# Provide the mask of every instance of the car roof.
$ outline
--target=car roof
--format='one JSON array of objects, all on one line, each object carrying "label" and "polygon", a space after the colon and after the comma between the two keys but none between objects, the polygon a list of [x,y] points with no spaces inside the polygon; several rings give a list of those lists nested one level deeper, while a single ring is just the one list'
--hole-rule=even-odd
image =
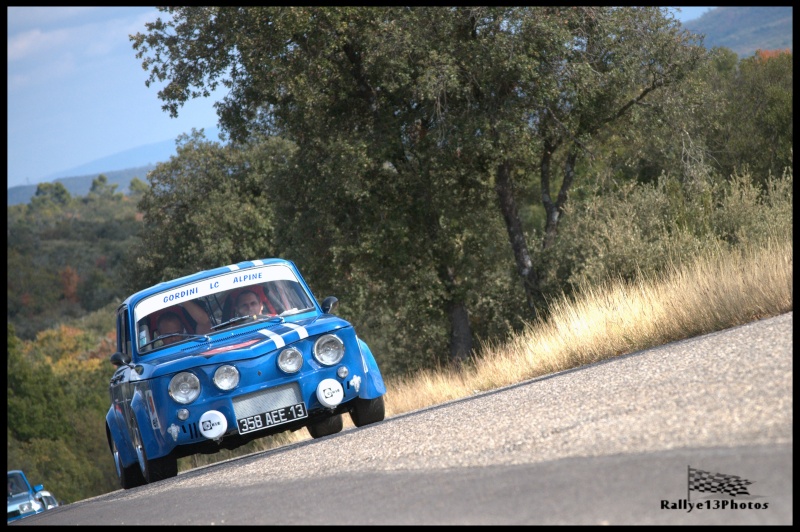
[{"label": "car roof", "polygon": [[202,271],[196,273],[160,283],[135,293],[125,299],[120,306],[128,305],[132,307],[140,300],[153,294],[192,282],[198,281],[202,279],[235,271],[260,266],[278,264],[286,265],[294,269],[294,263],[288,260],[276,258],[266,258],[250,261],[246,261]]}]

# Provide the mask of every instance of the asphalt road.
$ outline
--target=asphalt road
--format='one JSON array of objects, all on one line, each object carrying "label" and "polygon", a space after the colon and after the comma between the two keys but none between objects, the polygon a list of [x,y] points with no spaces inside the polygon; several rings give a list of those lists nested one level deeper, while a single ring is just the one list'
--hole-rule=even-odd
[{"label": "asphalt road", "polygon": [[[792,312],[781,316],[647,350],[388,419],[380,423],[192,470],[165,481],[127,491],[118,491],[68,505],[19,521],[15,525],[205,525],[336,524],[340,525],[395,524],[583,524],[587,525],[672,524],[793,524],[793,415]],[[751,482],[746,496],[689,491],[689,468],[741,477]]]}]

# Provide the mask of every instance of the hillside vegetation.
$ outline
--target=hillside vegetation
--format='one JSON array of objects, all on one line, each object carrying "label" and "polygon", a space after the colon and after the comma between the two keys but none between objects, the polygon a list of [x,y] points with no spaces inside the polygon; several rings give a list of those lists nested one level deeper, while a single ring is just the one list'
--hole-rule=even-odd
[{"label": "hillside vegetation", "polygon": [[[657,8],[465,8],[373,9],[261,7],[234,11],[208,34],[193,27],[223,8],[172,7],[182,37],[225,46],[236,35],[250,35],[240,58],[259,57],[257,64],[239,65],[230,107],[220,109],[237,135],[225,146],[196,132],[179,139],[175,156],[120,193],[104,174],[93,179],[88,195],[73,196],[61,183],[39,185],[31,202],[8,208],[8,468],[21,469],[68,503],[119,488],[104,434],[112,353],[116,350],[114,310],[125,296],[163,280],[217,266],[272,256],[295,260],[318,299],[337,295],[340,312],[370,345],[388,385],[386,410],[391,415],[676,340],[792,310],[793,88],[791,53],[771,51],[740,59],[730,50],[703,51]],[[180,56],[205,47],[170,48],[156,27],[133,47],[167,61],[157,73],[177,76],[164,98],[175,107],[194,82],[179,65],[197,58]],[[180,459],[181,470],[306,437],[302,431],[268,438],[230,453]],[[591,36],[592,47],[576,50],[573,32]],[[264,106],[273,110],[269,120],[240,111]],[[292,46],[290,36],[305,32],[314,38]],[[261,21],[274,18],[273,32],[258,32]],[[542,53],[560,66],[549,69]],[[521,32],[506,32],[512,19]],[[528,41],[547,35],[536,47]]]}]

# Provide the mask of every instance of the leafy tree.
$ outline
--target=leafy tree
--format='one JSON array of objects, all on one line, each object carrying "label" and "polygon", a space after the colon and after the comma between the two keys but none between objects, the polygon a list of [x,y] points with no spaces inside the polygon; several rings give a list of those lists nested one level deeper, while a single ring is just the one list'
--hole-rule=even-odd
[{"label": "leafy tree", "polygon": [[753,56],[740,60],[734,69],[729,69],[716,73],[718,77],[716,97],[725,104],[720,111],[721,115],[715,123],[716,127],[708,132],[708,146],[712,160],[716,162],[722,175],[730,176],[745,170],[759,179],[761,186],[766,186],[767,175],[778,176],[793,163],[793,64],[791,52],[776,52],[760,51]]},{"label": "leafy tree", "polygon": [[71,196],[63,184],[57,182],[55,183],[42,183],[38,185],[35,195],[27,206],[26,213],[26,221],[31,224],[36,229],[52,228],[71,202]]},{"label": "leafy tree", "polygon": [[31,203],[34,208],[38,205],[41,205],[49,202],[56,205],[63,207],[67,206],[71,200],[71,196],[69,192],[63,184],[58,181],[53,183],[42,183],[38,185],[34,196]]},{"label": "leafy tree", "polygon": [[[547,8],[447,8],[179,7],[161,9],[173,18],[146,25],[148,32],[131,37],[151,81],[167,82],[159,96],[172,116],[187,99],[207,93],[223,82],[230,94],[218,104],[221,125],[239,142],[255,132],[279,132],[297,143],[306,170],[298,172],[310,196],[343,189],[330,186],[336,171],[348,173],[341,200],[314,208],[315,219],[341,220],[344,214],[369,220],[370,212],[388,212],[388,219],[404,220],[410,203],[421,221],[409,227],[409,239],[430,244],[429,250],[413,249],[415,263],[429,264],[442,291],[434,300],[450,311],[453,359],[461,359],[471,344],[467,296],[482,279],[465,282],[467,261],[459,259],[461,246],[447,227],[477,235],[475,221],[502,216],[531,312],[541,303],[539,282],[516,202],[538,172],[542,205],[546,212],[543,246],[553,241],[580,156],[584,156],[593,136],[653,94],[681,80],[701,59],[702,51],[661,8]],[[375,188],[386,185],[385,167],[397,171],[390,179],[399,183],[393,208],[377,208]],[[565,165],[557,195],[550,191],[556,180],[552,169],[559,156]],[[403,232],[383,241],[394,250],[404,249]],[[488,215],[487,194],[493,194],[499,211]],[[375,226],[361,224],[359,238]],[[369,267],[377,259],[369,257],[361,261]],[[335,160],[351,163],[337,169]]]},{"label": "leafy tree", "polygon": [[7,339],[8,412],[14,414],[8,416],[8,430],[16,440],[27,440],[47,434],[62,433],[70,430],[65,416],[61,415],[61,409],[64,405],[63,389],[56,384],[56,379],[50,366],[46,363],[37,364],[24,356],[12,326],[8,328]]},{"label": "leafy tree", "polygon": [[[108,405],[107,387],[110,368],[107,362],[108,346],[104,346],[102,354],[91,351],[96,345],[93,335],[71,327],[60,327],[40,333],[34,342],[22,342],[16,337],[14,327],[10,325],[8,331],[8,396],[7,459],[9,467],[24,469],[35,482],[42,482],[60,499],[69,502],[112,491],[116,485],[116,475],[105,438],[104,418]],[[98,461],[97,456],[107,456],[106,460]]]},{"label": "leafy tree", "polygon": [[193,131],[192,135],[182,135],[178,141],[177,154],[169,162],[160,164],[148,176],[150,186],[139,201],[139,207],[145,215],[141,243],[132,253],[136,263],[129,273],[128,291],[135,291],[165,280],[221,265],[275,255],[273,239],[273,213],[276,208],[274,199],[264,184],[264,175],[287,158],[291,146],[279,139],[270,139],[247,150],[237,150],[205,139],[202,132]]},{"label": "leafy tree", "polygon": [[115,191],[118,186],[117,184],[112,185],[108,183],[107,175],[101,174],[92,181],[89,193],[89,197],[97,196],[110,198],[114,196]]},{"label": "leafy tree", "polygon": [[135,177],[130,181],[129,187],[130,195],[134,197],[139,197],[146,193],[148,189],[148,185],[143,181],[137,177]]},{"label": "leafy tree", "polygon": [[77,295],[83,309],[90,312],[105,306],[108,302],[113,300],[114,296],[119,293],[118,287],[115,286],[113,279],[99,268],[93,268],[87,274],[79,283],[77,287]]}]

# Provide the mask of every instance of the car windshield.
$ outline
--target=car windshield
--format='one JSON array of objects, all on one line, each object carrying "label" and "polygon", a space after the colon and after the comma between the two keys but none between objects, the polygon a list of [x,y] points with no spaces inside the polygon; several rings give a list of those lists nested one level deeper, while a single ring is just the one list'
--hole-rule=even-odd
[{"label": "car windshield", "polygon": [[231,327],[237,327],[265,317],[284,317],[304,312],[314,308],[311,297],[289,267],[279,264],[260,266],[234,271],[185,284],[150,296],[139,302],[134,309],[139,350],[144,353],[160,349],[169,345],[190,341],[208,341],[207,335]]},{"label": "car windshield", "polygon": [[18,494],[27,492],[28,488],[25,481],[19,473],[8,473],[8,497]]}]

